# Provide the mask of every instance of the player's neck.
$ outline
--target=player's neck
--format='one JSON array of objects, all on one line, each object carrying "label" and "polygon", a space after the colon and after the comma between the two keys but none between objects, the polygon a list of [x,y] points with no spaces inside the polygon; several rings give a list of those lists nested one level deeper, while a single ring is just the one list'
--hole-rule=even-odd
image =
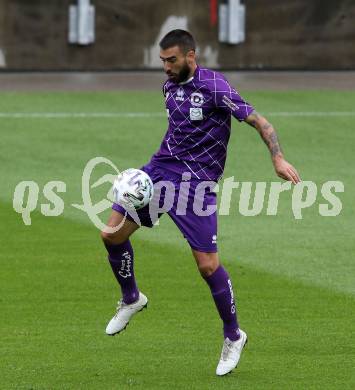
[{"label": "player's neck", "polygon": [[194,76],[194,74],[196,70],[197,66],[196,62],[191,66],[190,71],[188,78],[189,79]]},{"label": "player's neck", "polygon": [[183,85],[188,83],[193,79],[194,75],[195,72],[197,68],[197,64],[195,62],[195,64],[191,66],[190,71],[188,75],[187,79],[179,83],[179,85]]}]

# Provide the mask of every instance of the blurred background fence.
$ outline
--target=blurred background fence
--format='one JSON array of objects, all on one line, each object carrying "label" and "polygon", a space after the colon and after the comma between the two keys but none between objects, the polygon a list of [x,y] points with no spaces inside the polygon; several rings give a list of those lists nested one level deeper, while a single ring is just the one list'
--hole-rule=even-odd
[{"label": "blurred background fence", "polygon": [[69,27],[69,6],[77,4],[76,0],[0,0],[0,70],[105,70],[148,69],[160,67],[158,52],[158,41],[163,34],[174,28],[188,29],[193,33],[198,43],[199,61],[201,65],[226,69],[355,69],[355,0],[246,0],[240,3],[245,6],[245,40],[237,44],[230,44],[219,41],[218,9],[226,1],[208,0],[179,0],[172,2],[164,0],[91,0],[90,4],[95,7],[95,39],[92,44],[82,45],[68,43]]}]

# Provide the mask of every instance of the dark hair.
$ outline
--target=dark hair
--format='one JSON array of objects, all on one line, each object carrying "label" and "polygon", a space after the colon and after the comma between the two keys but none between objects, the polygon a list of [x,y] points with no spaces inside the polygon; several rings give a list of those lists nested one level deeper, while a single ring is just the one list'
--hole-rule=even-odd
[{"label": "dark hair", "polygon": [[171,31],[164,36],[159,43],[161,49],[165,50],[174,46],[178,46],[185,54],[191,50],[195,51],[196,47],[195,41],[192,35],[187,31],[179,29],[176,29]]}]

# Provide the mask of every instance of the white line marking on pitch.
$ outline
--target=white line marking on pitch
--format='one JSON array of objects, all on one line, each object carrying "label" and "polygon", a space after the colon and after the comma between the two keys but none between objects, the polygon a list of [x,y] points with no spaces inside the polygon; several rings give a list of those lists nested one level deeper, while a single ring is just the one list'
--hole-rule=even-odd
[{"label": "white line marking on pitch", "polygon": [[166,117],[166,113],[154,112],[149,113],[139,112],[119,112],[115,113],[103,112],[90,113],[80,112],[72,112],[74,113],[66,112],[57,112],[59,113],[51,112],[45,112],[41,113],[37,112],[21,113],[12,113],[0,112],[0,118],[63,118],[120,118],[135,118],[158,117]]},{"label": "white line marking on pitch", "polygon": [[[22,112],[0,112],[0,118],[45,118],[43,119],[62,118],[135,118],[166,117],[165,112],[91,112],[93,113],[85,112],[29,112],[28,113]],[[355,111],[343,111],[321,112],[313,111],[295,112],[289,111],[291,112],[267,112],[263,114],[267,116],[302,117],[319,117],[342,116],[355,116]]]}]

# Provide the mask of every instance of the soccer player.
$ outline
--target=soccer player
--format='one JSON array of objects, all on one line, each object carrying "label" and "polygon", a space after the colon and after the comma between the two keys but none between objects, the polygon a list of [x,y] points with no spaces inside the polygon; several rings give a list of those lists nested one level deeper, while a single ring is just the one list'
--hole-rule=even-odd
[{"label": "soccer player", "polygon": [[[217,249],[217,217],[215,211],[208,215],[196,215],[192,203],[195,197],[202,197],[204,206],[216,206],[216,195],[212,188],[205,188],[202,192],[198,190],[198,184],[205,181],[216,183],[223,173],[231,125],[231,116],[250,125],[256,129],[269,149],[276,174],[283,179],[296,183],[301,180],[295,168],[284,159],[275,130],[272,125],[238,94],[222,74],[208,69],[201,68],[196,62],[194,37],[188,32],[183,30],[172,30],[160,42],[160,55],[168,80],[163,84],[163,89],[169,125],[159,150],[153,155],[149,163],[142,168],[151,178],[154,184],[162,180],[172,182],[177,192],[182,184],[189,178],[189,192],[186,199],[186,213],[179,212],[176,198],[168,214],[183,234],[190,246],[199,271],[209,287],[223,325],[224,340],[221,355],[216,371],[216,375],[225,375],[237,366],[242,351],[247,341],[247,334],[238,326],[236,307],[231,279],[219,259]],[[108,258],[114,274],[121,288],[122,298],[119,302],[116,314],[107,325],[106,334],[113,335],[121,332],[135,314],[147,306],[148,299],[137,287],[134,274],[133,250],[129,238],[140,226],[128,212],[118,204],[114,204],[108,223],[109,228],[123,224],[115,233],[101,232],[108,254]],[[154,222],[149,214],[149,205],[137,212],[142,226],[152,227]]]}]

